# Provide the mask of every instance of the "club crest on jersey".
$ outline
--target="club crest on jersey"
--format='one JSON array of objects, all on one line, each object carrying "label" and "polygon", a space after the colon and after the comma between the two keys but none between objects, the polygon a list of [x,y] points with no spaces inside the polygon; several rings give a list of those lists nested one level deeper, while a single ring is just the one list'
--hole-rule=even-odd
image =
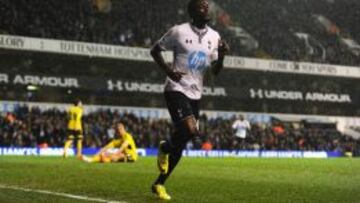
[{"label": "club crest on jersey", "polygon": [[191,53],[190,53],[188,57],[188,67],[193,71],[200,71],[200,72],[204,70],[206,66],[206,54],[204,52],[200,51],[195,51]]}]

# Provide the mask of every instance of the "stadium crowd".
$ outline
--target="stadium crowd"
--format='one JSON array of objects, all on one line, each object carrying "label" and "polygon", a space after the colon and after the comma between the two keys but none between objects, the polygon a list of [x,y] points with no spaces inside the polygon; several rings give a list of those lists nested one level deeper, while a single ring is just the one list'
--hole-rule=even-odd
[{"label": "stadium crowd", "polygon": [[[187,147],[190,149],[198,149],[202,148],[207,150],[216,149],[239,150],[319,150],[349,152],[359,156],[360,140],[356,140],[351,137],[342,134],[334,129],[324,129],[313,127],[306,127],[299,125],[285,125],[281,122],[263,123],[252,123],[251,128],[245,140],[239,140],[234,134],[231,127],[233,120],[219,118],[213,119],[209,119],[204,115],[202,115],[199,123],[201,135],[199,139],[189,143]],[[42,111],[37,107],[30,108],[26,106],[22,106],[12,113],[4,113],[0,118],[0,146],[13,147],[62,147],[66,136],[66,129],[67,119],[66,112],[58,109],[53,109]],[[141,118],[129,113],[112,112],[109,110],[101,110],[87,114],[83,118],[83,122],[85,139],[84,144],[85,147],[100,147],[116,136],[113,126],[118,120],[124,122],[128,130],[133,135],[138,147],[143,148],[154,148],[158,146],[159,141],[169,136],[172,130],[172,125],[170,121],[166,119],[161,119]]]},{"label": "stadium crowd", "polygon": [[[325,63],[359,66],[360,62],[360,35],[358,23],[360,19],[358,11],[360,7],[360,2],[356,0],[349,0],[345,2],[340,0],[320,0],[316,1],[300,0],[278,0],[275,5],[272,1],[262,0],[255,1],[241,0],[232,0],[226,1],[212,0],[210,9],[213,17],[212,23],[230,43],[233,55],[276,59]],[[80,0],[76,1],[66,0],[61,1],[53,0],[20,0],[16,1],[2,0],[0,4],[0,33],[17,35],[60,39],[133,46],[150,47],[170,25],[187,21],[186,6],[186,1],[181,0],[167,1],[125,0],[121,1],[101,0]]]}]

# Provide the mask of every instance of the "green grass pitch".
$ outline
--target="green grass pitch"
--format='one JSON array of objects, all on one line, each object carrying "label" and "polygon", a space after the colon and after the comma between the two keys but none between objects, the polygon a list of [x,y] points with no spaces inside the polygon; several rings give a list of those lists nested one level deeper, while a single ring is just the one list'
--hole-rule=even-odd
[{"label": "green grass pitch", "polygon": [[[221,203],[234,202],[255,203],[259,202],[276,203],[306,202],[311,203],[351,203],[360,202],[360,159],[347,159],[343,158],[331,159],[272,159],[218,158],[183,158],[166,184],[167,190],[172,197],[171,202],[177,203],[207,202]],[[157,175],[155,157],[141,158],[137,163],[127,164],[122,163],[110,164],[87,164],[73,158],[64,160],[58,157],[12,157],[0,156],[0,185],[2,185],[67,193],[111,200],[130,202],[163,202],[156,199],[150,192],[150,185]],[[12,203],[31,202],[89,202],[62,197],[2,188],[0,192],[0,202]]]}]

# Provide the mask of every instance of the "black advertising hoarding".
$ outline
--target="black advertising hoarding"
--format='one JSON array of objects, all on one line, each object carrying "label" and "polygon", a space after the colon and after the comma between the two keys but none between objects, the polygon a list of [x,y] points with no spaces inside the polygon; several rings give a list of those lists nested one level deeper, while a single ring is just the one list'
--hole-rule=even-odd
[{"label": "black advertising hoarding", "polygon": [[[0,70],[1,100],[24,100],[58,102],[68,102],[72,98],[78,96],[88,103],[125,106],[158,107],[165,107],[162,94],[165,76],[154,63],[146,62],[77,56],[24,52],[1,51],[3,57],[7,59],[0,62]],[[312,75],[230,69],[225,68],[217,78],[209,78],[205,84],[204,93],[204,98],[202,102],[203,109],[260,112],[332,115],[348,115],[355,116],[360,114],[360,79],[326,76],[316,76]],[[30,91],[26,89],[30,85],[36,86],[36,90]]]}]

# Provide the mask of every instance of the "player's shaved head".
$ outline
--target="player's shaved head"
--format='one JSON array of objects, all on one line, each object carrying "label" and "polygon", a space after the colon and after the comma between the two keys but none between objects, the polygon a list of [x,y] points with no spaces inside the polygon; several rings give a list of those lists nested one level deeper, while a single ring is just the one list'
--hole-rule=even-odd
[{"label": "player's shaved head", "polygon": [[190,0],[188,3],[188,12],[191,18],[194,20],[206,21],[206,22],[210,20],[208,13],[209,4],[207,0]]}]

